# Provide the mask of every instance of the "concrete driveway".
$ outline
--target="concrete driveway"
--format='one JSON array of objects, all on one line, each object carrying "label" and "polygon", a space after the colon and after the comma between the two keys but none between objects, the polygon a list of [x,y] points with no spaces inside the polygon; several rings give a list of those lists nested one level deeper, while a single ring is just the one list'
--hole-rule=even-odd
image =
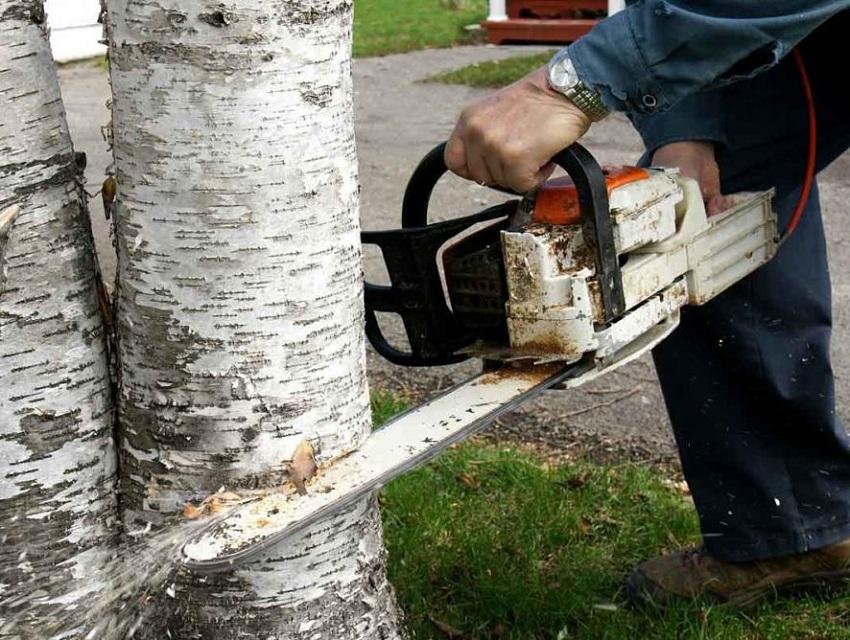
[{"label": "concrete driveway", "polygon": [[[461,106],[483,91],[464,87],[421,83],[422,78],[474,62],[528,53],[539,49],[524,47],[463,47],[446,50],[434,50],[355,61],[356,121],[362,188],[362,223],[367,230],[397,226],[403,190],[410,172],[424,153],[448,136]],[[647,358],[580,390],[550,393],[499,422],[492,434],[542,444],[567,452],[602,457],[670,460],[675,450],[652,363]],[[847,417],[850,404],[850,287],[848,243],[850,232],[843,218],[850,195],[850,155],[845,155],[821,175],[821,190],[827,225],[835,294],[835,366],[841,415]],[[100,130],[107,121],[108,86],[105,71],[91,63],[64,67],[59,74],[76,148],[88,154],[89,191],[97,191],[110,158]],[[416,398],[446,386],[475,370],[475,364],[435,369],[404,369],[392,366],[370,352],[369,367],[373,388],[390,389]],[[615,116],[595,126],[584,141],[599,159],[607,163],[634,162],[641,152],[640,139],[623,117]],[[455,179],[447,179],[436,195],[433,208],[435,219],[473,212],[499,199],[492,191]],[[114,256],[99,200],[91,206],[98,250],[105,273],[114,274]],[[384,276],[375,253],[368,251],[363,261],[367,277],[380,282]]]}]

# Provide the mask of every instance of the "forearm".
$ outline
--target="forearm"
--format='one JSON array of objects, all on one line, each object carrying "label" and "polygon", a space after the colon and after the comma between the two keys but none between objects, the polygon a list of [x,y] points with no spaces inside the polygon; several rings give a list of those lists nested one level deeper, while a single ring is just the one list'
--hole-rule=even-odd
[{"label": "forearm", "polygon": [[831,16],[850,7],[850,0],[773,0],[769,1],[717,0],[638,0],[619,13],[603,21],[588,34],[570,47],[570,55],[582,80],[599,90],[608,109],[643,114],[663,112],[681,100],[707,87],[715,86],[753,75],[774,65],[802,39]]}]

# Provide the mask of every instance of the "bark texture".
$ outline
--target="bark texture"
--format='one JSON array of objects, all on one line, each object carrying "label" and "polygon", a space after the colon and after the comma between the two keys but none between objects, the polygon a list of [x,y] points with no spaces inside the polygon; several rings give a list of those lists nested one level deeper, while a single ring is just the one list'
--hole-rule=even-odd
[{"label": "bark texture", "polygon": [[[119,387],[122,471],[121,492],[126,519],[164,526],[178,518],[187,501],[199,501],[221,487],[242,493],[285,481],[285,464],[305,438],[325,461],[350,449],[369,433],[370,419],[364,355],[357,184],[350,64],[351,0],[240,0],[224,4],[207,0],[110,0],[108,5],[117,200]],[[174,587],[169,617],[159,612],[144,634],[161,639],[165,626],[174,638],[357,639],[400,637],[397,609],[385,575],[385,556],[375,502],[370,498],[233,573],[204,579],[182,576]]]},{"label": "bark texture", "polygon": [[107,588],[103,571],[112,553],[117,512],[114,496],[115,469],[109,380],[104,339],[95,291],[92,238],[75,160],[49,46],[41,1],[0,0],[0,267],[0,541],[0,638],[80,637],[89,603]]}]

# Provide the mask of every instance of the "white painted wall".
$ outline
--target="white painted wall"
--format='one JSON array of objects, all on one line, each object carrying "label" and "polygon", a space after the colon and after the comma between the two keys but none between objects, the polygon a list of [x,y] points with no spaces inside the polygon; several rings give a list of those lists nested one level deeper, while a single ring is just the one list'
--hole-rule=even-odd
[{"label": "white painted wall", "polygon": [[102,39],[102,27],[97,22],[100,10],[99,0],[46,0],[46,10],[51,33],[50,41],[54,57],[59,63],[106,54],[106,47],[98,42]]}]

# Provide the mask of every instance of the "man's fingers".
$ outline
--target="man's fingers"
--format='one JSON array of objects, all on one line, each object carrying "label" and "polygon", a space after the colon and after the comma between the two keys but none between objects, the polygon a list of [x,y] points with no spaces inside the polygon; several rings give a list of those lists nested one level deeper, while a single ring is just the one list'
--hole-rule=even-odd
[{"label": "man's fingers", "polygon": [[661,147],[655,152],[652,162],[658,166],[665,166],[678,167],[682,176],[694,179],[698,182],[706,208],[709,216],[716,215],[728,209],[734,205],[734,199],[723,195],[721,190],[720,173],[715,154],[714,143],[697,141],[683,141],[669,144]]},{"label": "man's fingers", "polygon": [[505,174],[503,165],[500,160],[497,154],[493,153],[485,153],[484,158],[487,168],[492,180],[491,185],[496,185],[504,187],[509,187]]},{"label": "man's fingers", "polygon": [[467,165],[469,172],[469,178],[482,185],[490,185],[495,184],[494,178],[491,174],[485,157],[476,149],[467,148]]},{"label": "man's fingers", "polygon": [[710,198],[707,202],[707,215],[712,216],[722,213],[730,208],[734,205],[734,200],[731,196],[717,195]]},{"label": "man's fingers", "polygon": [[538,185],[544,182],[550,178],[554,172],[556,168],[555,164],[550,162],[543,166],[538,173],[536,177],[536,181]]},{"label": "man's fingers", "polygon": [[446,165],[449,170],[462,177],[468,179],[472,179],[467,164],[465,144],[456,129],[447,143],[444,155],[444,160]]},{"label": "man's fingers", "polygon": [[532,190],[539,184],[540,178],[540,168],[539,164],[520,154],[508,154],[503,162],[506,185],[517,193],[526,193]]},{"label": "man's fingers", "polygon": [[711,216],[719,214],[731,207],[733,203],[733,199],[722,194],[718,166],[714,163],[710,163],[702,168],[700,183],[701,190],[706,207],[707,214]]}]

